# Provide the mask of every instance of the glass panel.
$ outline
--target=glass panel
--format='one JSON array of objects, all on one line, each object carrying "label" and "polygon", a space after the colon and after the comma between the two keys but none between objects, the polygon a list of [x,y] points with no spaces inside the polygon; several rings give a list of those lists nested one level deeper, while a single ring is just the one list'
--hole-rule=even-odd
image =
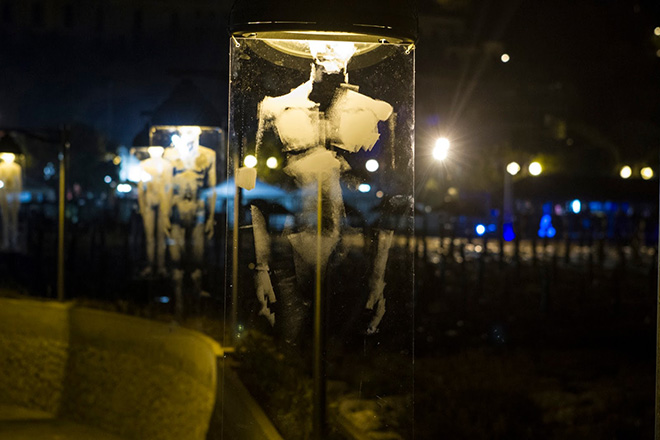
[{"label": "glass panel", "polygon": [[[129,148],[119,147],[117,156],[110,154],[107,163],[98,165],[99,169],[92,173],[84,165],[85,156],[79,143],[72,142],[70,179],[72,191],[67,207],[68,212],[65,249],[67,257],[67,298],[113,301],[120,306],[136,307],[135,313],[157,316],[174,314],[179,321],[199,317],[201,303],[221,298],[224,272],[224,219],[217,221],[214,197],[218,168],[224,174],[224,133],[216,127],[180,126],[154,126],[150,128],[148,144]],[[95,182],[79,181],[77,175],[93,178]],[[217,232],[213,226],[217,223],[221,229]],[[219,312],[216,307],[206,307],[212,310]]]},{"label": "glass panel", "polygon": [[0,238],[0,287],[9,295],[14,293],[55,298],[57,293],[56,280],[57,232],[58,206],[57,202],[59,165],[58,154],[61,145],[59,133],[36,132],[29,134],[14,132],[6,132],[0,138],[0,220],[2,227]]},{"label": "glass panel", "polygon": [[231,329],[240,362],[239,375],[286,439],[306,438],[323,424],[327,405],[331,431],[363,425],[365,416],[372,424],[367,431],[412,437],[413,254],[411,248],[414,227],[413,192],[414,53],[404,46],[341,42],[238,39],[232,42],[228,174],[226,197],[229,211],[228,252],[233,252]]}]

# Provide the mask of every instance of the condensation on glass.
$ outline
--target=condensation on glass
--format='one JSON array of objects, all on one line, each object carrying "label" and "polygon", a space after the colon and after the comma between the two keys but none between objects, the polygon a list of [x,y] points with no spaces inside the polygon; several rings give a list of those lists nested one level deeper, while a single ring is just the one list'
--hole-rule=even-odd
[{"label": "condensation on glass", "polygon": [[[233,38],[231,44],[228,174],[235,190],[227,198],[228,221],[227,250],[233,261],[227,296],[231,298],[231,339],[242,354],[242,379],[254,382],[261,403],[286,438],[303,438],[311,428],[308,389],[301,385],[314,375],[314,356],[321,355],[329,412],[348,419],[373,412],[375,421],[370,431],[412,437],[413,255],[411,248],[413,231],[414,51],[409,45],[366,43],[344,38],[340,41]],[[299,383],[291,384],[285,372],[292,371]],[[268,352],[275,361],[265,363]]]}]

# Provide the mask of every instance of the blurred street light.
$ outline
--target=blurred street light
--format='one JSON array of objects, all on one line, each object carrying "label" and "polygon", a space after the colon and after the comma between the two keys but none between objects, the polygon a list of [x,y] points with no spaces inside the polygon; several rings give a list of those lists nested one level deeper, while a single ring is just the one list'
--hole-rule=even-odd
[{"label": "blurred street light", "polygon": [[374,159],[369,159],[365,164],[365,168],[370,172],[374,172],[378,170],[379,166],[379,165],[378,161]]},{"label": "blurred street light", "polygon": [[506,170],[509,174],[513,176],[517,174],[521,169],[520,165],[516,162],[512,162],[507,165]]},{"label": "blurred street light", "polygon": [[439,161],[443,161],[447,158],[450,145],[450,141],[445,137],[441,137],[436,140],[434,148],[432,154],[434,158]]},{"label": "blurred street light", "polygon": [[641,176],[644,180],[648,180],[654,177],[654,172],[652,168],[650,167],[643,167],[640,172]]},{"label": "blurred street light", "polygon": [[254,168],[257,164],[257,158],[253,155],[247,155],[244,159],[244,166],[248,167],[249,168]]},{"label": "blurred street light", "polygon": [[660,36],[660,27],[656,27],[654,30],[654,35],[656,36]]},{"label": "blurred street light", "polygon": [[267,167],[271,169],[273,169],[277,168],[278,164],[278,162],[276,158],[274,157],[269,157],[266,162]]},{"label": "blurred street light", "polygon": [[505,53],[501,55],[501,61],[502,63],[506,63],[510,61],[510,56],[507,54]]},{"label": "blurred street light", "polygon": [[528,168],[529,173],[533,176],[537,176],[541,174],[543,170],[542,165],[538,162],[535,161],[530,164]]},{"label": "blurred street light", "polygon": [[578,199],[576,199],[572,201],[570,205],[571,209],[574,214],[578,214],[580,213],[582,208],[582,204],[580,200]]},{"label": "blurred street light", "polygon": [[631,177],[632,175],[632,170],[630,166],[626,165],[627,166],[623,166],[620,171],[620,177],[624,179],[627,179]]}]

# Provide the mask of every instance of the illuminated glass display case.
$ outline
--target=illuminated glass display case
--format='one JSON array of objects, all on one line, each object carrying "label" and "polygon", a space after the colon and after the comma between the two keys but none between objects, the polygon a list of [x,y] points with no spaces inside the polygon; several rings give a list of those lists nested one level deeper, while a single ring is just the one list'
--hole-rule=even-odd
[{"label": "illuminated glass display case", "polygon": [[[413,254],[409,245],[413,236],[414,50],[414,14],[401,5],[398,16],[390,4],[378,5],[371,2],[349,8],[290,4],[260,7],[238,3],[233,9],[230,57],[230,118],[228,132],[228,175],[235,191],[228,199],[227,255],[232,255],[228,294],[231,304],[229,341],[236,346],[241,364],[239,374],[286,438],[324,438],[331,430],[352,429],[366,413],[373,422],[372,434],[412,438]],[[355,25],[357,21],[382,20],[381,23]],[[374,16],[366,18],[369,7]]]},{"label": "illuminated glass display case", "polygon": [[149,299],[171,304],[176,318],[195,316],[200,313],[200,296],[208,296],[221,288],[223,276],[216,276],[222,272],[218,251],[224,247],[218,239],[224,237],[224,233],[216,234],[216,223],[223,227],[224,223],[217,218],[224,215],[217,210],[218,159],[222,163],[220,170],[224,169],[225,135],[219,127],[191,125],[152,125],[148,131],[148,146],[134,146],[122,161],[124,165],[121,174],[124,189],[136,203],[135,212],[141,221],[132,223],[131,236],[134,236],[132,253],[137,269],[136,277],[152,284],[157,281],[170,280],[167,290],[158,289],[158,297]]}]

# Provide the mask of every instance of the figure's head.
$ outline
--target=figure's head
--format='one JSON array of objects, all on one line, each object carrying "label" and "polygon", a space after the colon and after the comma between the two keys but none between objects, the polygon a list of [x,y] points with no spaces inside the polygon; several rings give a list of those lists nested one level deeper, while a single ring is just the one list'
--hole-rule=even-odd
[{"label": "figure's head", "polygon": [[4,153],[0,154],[0,159],[7,163],[13,163],[15,160],[15,154],[11,153]]},{"label": "figure's head", "polygon": [[160,146],[149,146],[147,150],[150,157],[153,158],[160,158],[163,156],[164,152],[164,148]]},{"label": "figure's head", "polygon": [[182,157],[188,156],[194,153],[199,145],[199,137],[201,133],[201,128],[197,126],[181,126],[172,137],[172,143]]}]

